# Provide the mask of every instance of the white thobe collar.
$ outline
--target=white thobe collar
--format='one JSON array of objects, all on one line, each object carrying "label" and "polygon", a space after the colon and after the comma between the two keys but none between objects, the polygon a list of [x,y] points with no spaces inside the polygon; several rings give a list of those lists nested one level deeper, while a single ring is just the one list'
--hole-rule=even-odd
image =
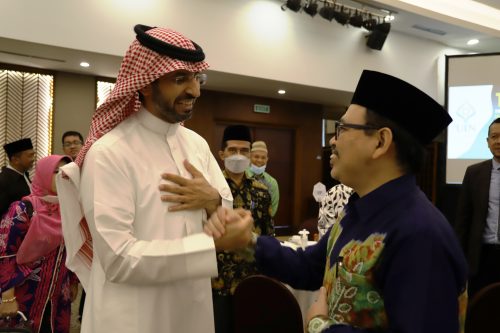
[{"label": "white thobe collar", "polygon": [[141,107],[137,114],[138,121],[147,129],[164,137],[168,147],[169,151],[178,171],[179,175],[186,178],[192,178],[191,174],[184,169],[183,161],[189,157],[184,154],[181,148],[182,143],[180,141],[178,136],[176,135],[178,130],[181,125],[178,123],[173,124],[165,121],[155,116],[142,106]]},{"label": "white thobe collar", "polygon": [[142,125],[152,131],[161,135],[171,136],[176,134],[176,132],[180,125],[180,123],[173,124],[165,121],[155,116],[151,113],[142,105],[137,114],[137,118]]}]

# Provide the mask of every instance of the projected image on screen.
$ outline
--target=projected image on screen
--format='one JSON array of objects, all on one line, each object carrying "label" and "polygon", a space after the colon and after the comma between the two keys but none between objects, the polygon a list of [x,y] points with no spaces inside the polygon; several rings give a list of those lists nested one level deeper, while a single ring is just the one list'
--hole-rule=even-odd
[{"label": "projected image on screen", "polygon": [[497,72],[500,67],[500,54],[477,55],[449,56],[447,60],[447,84],[446,88],[447,100],[447,109],[453,120],[447,130],[446,183],[460,184],[468,166],[492,158],[492,154],[488,147],[487,141],[489,125],[500,116],[500,77]]},{"label": "projected image on screen", "polygon": [[499,110],[493,103],[497,97],[492,85],[482,85],[478,86],[449,87],[449,105],[448,109],[451,116],[454,120],[448,129],[448,142],[447,146],[448,158],[457,159],[486,159],[491,158],[491,153],[488,148],[486,143],[486,139],[488,135],[488,128],[492,121],[499,116]]}]

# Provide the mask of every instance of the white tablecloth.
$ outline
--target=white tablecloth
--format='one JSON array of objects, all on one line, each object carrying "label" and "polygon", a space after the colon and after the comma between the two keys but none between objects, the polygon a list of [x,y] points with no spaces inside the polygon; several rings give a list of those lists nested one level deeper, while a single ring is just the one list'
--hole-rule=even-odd
[{"label": "white tablecloth", "polygon": [[[320,290],[311,291],[295,289],[290,286],[286,284],[285,285],[292,293],[295,297],[301,309],[303,320],[305,320],[308,311],[310,307],[315,301]],[[282,246],[286,246],[292,248],[296,250],[299,246],[295,244],[288,241],[282,242]],[[308,241],[308,246],[316,244],[316,241]]]},{"label": "white tablecloth", "polygon": [[300,307],[302,313],[303,321],[305,320],[308,311],[310,307],[315,301],[320,290],[312,291],[294,289],[288,285],[284,284],[292,293],[295,297]]}]

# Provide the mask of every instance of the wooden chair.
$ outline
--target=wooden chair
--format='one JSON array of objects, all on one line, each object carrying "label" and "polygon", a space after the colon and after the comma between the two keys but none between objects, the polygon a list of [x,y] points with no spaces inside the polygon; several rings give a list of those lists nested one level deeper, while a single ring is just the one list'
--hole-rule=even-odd
[{"label": "wooden chair", "polygon": [[489,285],[478,291],[470,301],[466,318],[465,333],[479,333],[496,332],[500,331],[500,317],[499,313],[500,305],[500,281]]},{"label": "wooden chair", "polygon": [[235,290],[234,299],[235,333],[303,333],[303,324],[301,311],[296,299],[290,291],[280,282],[272,278],[262,275],[255,275],[247,278],[240,283]]}]

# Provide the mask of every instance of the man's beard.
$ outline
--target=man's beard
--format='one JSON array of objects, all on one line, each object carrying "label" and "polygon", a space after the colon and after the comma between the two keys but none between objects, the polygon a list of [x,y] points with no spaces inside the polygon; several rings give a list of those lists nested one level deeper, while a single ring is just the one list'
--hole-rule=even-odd
[{"label": "man's beard", "polygon": [[[163,97],[157,86],[153,84],[152,97],[154,105],[162,118],[166,121],[170,123],[177,123],[182,122],[191,118],[192,112],[180,114],[176,112],[174,108],[167,104],[167,103]],[[186,95],[183,99],[190,99]],[[175,103],[179,97],[173,102]]]}]

